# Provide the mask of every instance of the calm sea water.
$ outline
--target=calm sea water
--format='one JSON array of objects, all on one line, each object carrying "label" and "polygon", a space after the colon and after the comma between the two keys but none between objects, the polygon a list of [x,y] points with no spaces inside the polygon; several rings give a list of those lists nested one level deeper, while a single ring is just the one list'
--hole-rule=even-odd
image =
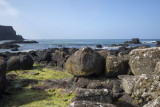
[{"label": "calm sea water", "polygon": [[[22,51],[38,50],[52,48],[58,48],[56,47],[61,48],[57,45],[62,45],[63,47],[74,48],[80,48],[84,46],[87,46],[92,48],[95,49],[95,47],[97,44],[101,44],[103,47],[103,49],[117,49],[120,47],[111,47],[111,44],[122,44],[126,41],[130,41],[130,39],[42,39],[44,40],[40,39],[35,40],[39,42],[38,44],[17,44],[21,46],[20,47],[19,50]],[[152,47],[156,45],[157,44],[152,42],[159,41],[160,41],[160,39],[142,39],[139,41],[143,44],[140,45],[148,45],[152,46]],[[10,51],[11,50],[6,50],[0,49],[0,52],[6,51]],[[7,41],[0,41],[0,44],[5,42]],[[136,45],[130,45],[133,46],[138,46]]]}]

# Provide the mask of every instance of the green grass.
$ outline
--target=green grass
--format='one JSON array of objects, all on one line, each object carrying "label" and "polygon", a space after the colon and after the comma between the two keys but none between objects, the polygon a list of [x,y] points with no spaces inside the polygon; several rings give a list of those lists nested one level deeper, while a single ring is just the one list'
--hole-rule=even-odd
[{"label": "green grass", "polygon": [[[16,74],[18,75],[17,79],[34,79],[42,81],[42,80],[51,79],[59,79],[72,77],[74,75],[72,75],[65,71],[51,70],[53,69],[42,68],[44,67],[40,65],[36,65],[34,64],[33,70],[25,70],[19,71],[21,70],[13,71],[12,71],[7,74]],[[35,73],[39,73],[38,75],[34,75],[32,74],[37,74]]]},{"label": "green grass", "polygon": [[[74,93],[66,93],[64,89],[52,89],[43,91],[33,90],[32,90],[30,85],[28,86],[22,88],[24,89],[17,91],[13,91],[11,95],[5,95],[1,102],[0,103],[0,107],[65,107],[69,104],[71,100],[75,95]],[[9,90],[15,86],[15,84],[17,84],[21,85],[21,80],[26,79],[34,79],[39,81],[43,81],[47,79],[59,79],[72,77],[72,75],[64,71],[57,71],[49,69],[43,68],[43,66],[38,65],[34,65],[34,69],[32,70],[26,70],[12,71],[7,74],[15,74],[18,76],[11,82],[13,83],[11,87],[8,88],[8,91]],[[37,75],[32,75],[35,74]]]}]

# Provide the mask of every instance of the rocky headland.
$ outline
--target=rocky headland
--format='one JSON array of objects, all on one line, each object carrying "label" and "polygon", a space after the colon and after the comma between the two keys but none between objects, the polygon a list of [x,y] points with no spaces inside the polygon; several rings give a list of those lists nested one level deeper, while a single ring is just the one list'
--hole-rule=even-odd
[{"label": "rocky headland", "polygon": [[4,26],[0,25],[0,40],[24,40],[22,36],[21,35],[17,35],[15,30],[14,30],[12,26]]}]

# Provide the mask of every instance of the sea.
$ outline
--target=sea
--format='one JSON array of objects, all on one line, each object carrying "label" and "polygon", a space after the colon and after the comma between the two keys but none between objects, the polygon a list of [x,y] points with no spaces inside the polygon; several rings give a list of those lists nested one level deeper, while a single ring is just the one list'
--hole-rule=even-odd
[{"label": "sea", "polygon": [[[30,44],[26,44],[22,43],[17,45],[20,45],[19,50],[21,52],[27,52],[33,50],[41,50],[51,48],[60,48],[64,47],[71,48],[78,48],[78,49],[83,47],[86,46],[90,47],[91,48],[96,49],[95,45],[100,44],[103,46],[102,49],[109,50],[115,50],[119,48],[119,46],[112,47],[111,45],[114,44],[122,44],[126,41],[132,41],[129,39],[33,39],[39,43]],[[150,45],[152,47],[156,46],[156,41],[160,41],[160,39],[140,39],[141,44],[136,45],[134,44],[130,44],[129,47],[132,47],[142,45]],[[0,52],[4,52],[8,51],[11,52],[11,50],[9,49],[0,49]],[[1,44],[5,42],[10,42],[8,41],[0,41],[0,45]],[[59,46],[61,45],[62,47]]]}]

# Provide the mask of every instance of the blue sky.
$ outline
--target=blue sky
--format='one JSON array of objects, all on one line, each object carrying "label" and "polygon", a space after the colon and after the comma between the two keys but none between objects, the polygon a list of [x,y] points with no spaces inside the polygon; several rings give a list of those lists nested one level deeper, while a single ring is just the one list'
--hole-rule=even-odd
[{"label": "blue sky", "polygon": [[23,35],[24,38],[29,39],[129,39],[135,37],[147,39],[160,39],[160,0],[0,0],[0,25],[9,25],[13,26],[17,33]]}]

